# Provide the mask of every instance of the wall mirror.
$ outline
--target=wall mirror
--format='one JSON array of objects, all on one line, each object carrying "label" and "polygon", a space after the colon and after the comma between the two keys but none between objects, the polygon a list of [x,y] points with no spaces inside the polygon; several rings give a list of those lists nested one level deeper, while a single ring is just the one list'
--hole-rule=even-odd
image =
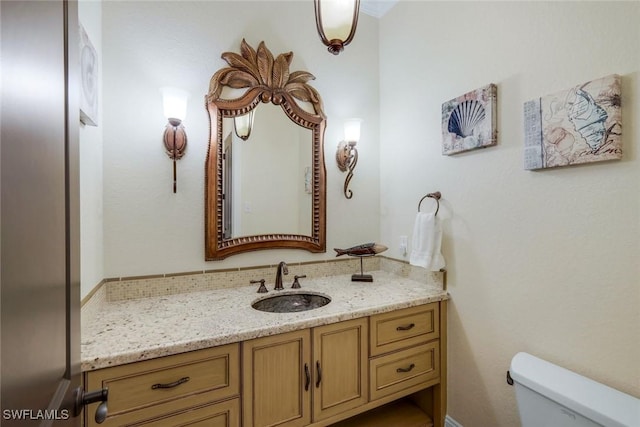
[{"label": "wall mirror", "polygon": [[289,70],[293,55],[290,51],[274,57],[262,41],[256,50],[242,40],[240,53],[226,52],[221,55],[229,66],[219,70],[212,76],[206,100],[210,121],[210,139],[205,169],[205,256],[207,260],[219,260],[234,254],[256,250],[280,248],[304,249],[313,252],[326,252],[326,218],[325,171],[323,141],[326,122],[320,94],[307,82],[315,78],[310,72]]}]

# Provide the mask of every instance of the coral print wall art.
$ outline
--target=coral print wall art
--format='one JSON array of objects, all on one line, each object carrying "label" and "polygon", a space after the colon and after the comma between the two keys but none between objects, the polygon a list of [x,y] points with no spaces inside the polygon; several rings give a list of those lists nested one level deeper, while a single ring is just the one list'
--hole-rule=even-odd
[{"label": "coral print wall art", "polygon": [[496,112],[497,96],[497,85],[490,84],[446,102],[442,106],[442,122],[443,144],[442,151],[443,155],[449,155],[497,144]]},{"label": "coral print wall art", "polygon": [[621,123],[621,103],[620,76],[612,75],[575,86],[570,89],[527,102],[524,106],[525,135],[524,168],[530,170],[618,159],[622,158]]}]

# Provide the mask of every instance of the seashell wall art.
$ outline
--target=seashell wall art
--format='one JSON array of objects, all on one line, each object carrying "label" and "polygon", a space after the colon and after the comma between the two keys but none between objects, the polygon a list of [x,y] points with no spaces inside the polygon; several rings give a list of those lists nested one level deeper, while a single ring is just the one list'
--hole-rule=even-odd
[{"label": "seashell wall art", "polygon": [[497,86],[492,83],[451,100],[442,105],[442,124],[443,142],[442,151],[443,155],[449,155],[497,144],[497,116],[496,112],[497,98]]},{"label": "seashell wall art", "polygon": [[620,78],[617,74],[587,82],[557,93],[526,102],[524,106],[525,137],[524,168],[530,170],[618,159],[622,157],[621,95]]}]

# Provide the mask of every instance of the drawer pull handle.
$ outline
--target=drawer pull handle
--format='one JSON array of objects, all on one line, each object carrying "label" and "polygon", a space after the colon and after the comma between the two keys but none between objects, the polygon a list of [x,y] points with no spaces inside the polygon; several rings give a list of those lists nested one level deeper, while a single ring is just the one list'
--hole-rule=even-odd
[{"label": "drawer pull handle", "polygon": [[395,371],[398,373],[404,373],[409,372],[415,368],[415,364],[412,363],[408,368],[399,368]]},{"label": "drawer pull handle", "polygon": [[153,389],[164,389],[173,388],[178,386],[189,381],[191,377],[184,377],[174,382],[165,384],[159,383],[155,384],[150,387]]},{"label": "drawer pull handle", "polygon": [[416,324],[412,323],[406,326],[399,326],[395,329],[398,331],[406,331],[411,329],[415,327],[415,325]]}]

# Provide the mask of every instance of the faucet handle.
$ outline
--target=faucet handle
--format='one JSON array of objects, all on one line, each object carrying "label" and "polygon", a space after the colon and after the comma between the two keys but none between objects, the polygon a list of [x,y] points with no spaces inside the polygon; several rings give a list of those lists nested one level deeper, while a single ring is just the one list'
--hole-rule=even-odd
[{"label": "faucet handle", "polygon": [[251,284],[260,283],[260,286],[257,292],[258,293],[267,293],[268,291],[268,290],[265,285],[265,279],[261,279],[259,280],[251,280],[250,282]]},{"label": "faucet handle", "polygon": [[301,287],[301,286],[298,280],[300,278],[305,278],[308,276],[304,275],[299,275],[301,276],[295,275],[294,277],[294,281],[291,287],[293,289],[300,289]]}]

